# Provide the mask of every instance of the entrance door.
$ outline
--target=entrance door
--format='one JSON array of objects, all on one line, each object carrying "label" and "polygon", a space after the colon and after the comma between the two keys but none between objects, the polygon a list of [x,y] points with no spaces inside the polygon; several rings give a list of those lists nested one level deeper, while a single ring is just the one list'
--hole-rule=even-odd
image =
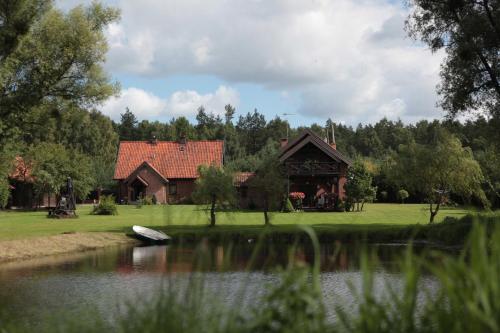
[{"label": "entrance door", "polygon": [[131,184],[132,190],[131,197],[131,201],[137,201],[146,195],[146,186],[141,182],[137,180],[136,180]]}]

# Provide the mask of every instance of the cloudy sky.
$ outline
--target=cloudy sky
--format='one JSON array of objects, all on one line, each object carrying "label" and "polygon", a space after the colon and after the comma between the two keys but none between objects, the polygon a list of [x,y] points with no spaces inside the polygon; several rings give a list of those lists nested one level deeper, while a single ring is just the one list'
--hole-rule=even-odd
[{"label": "cloudy sky", "polygon": [[[349,124],[374,122],[383,117],[411,122],[424,118],[440,118],[443,112],[436,107],[435,87],[438,82],[439,66],[444,54],[433,54],[424,46],[406,37],[403,24],[409,9],[404,6],[404,1],[371,0],[109,0],[103,1],[121,9],[122,17],[120,22],[109,26],[107,33],[110,49],[106,65],[107,70],[122,86],[121,94],[109,100],[102,108],[103,112],[117,120],[127,105],[140,119],[166,120],[183,114],[192,120],[200,104],[213,113],[223,113],[224,104],[236,105],[238,115],[258,108],[268,119],[288,113],[287,119],[294,125],[322,122],[329,118]],[[88,0],[59,0],[58,5],[65,10]]]}]

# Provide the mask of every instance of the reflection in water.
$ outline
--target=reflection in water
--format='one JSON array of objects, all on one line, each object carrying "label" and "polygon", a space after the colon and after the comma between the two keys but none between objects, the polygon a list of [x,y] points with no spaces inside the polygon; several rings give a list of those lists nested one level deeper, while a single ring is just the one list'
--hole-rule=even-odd
[{"label": "reflection in water", "polygon": [[[275,267],[285,266],[291,258],[297,261],[313,262],[313,253],[310,247],[300,246],[292,253],[286,246],[263,246],[252,262],[252,254],[256,248],[255,243],[235,246],[203,244],[199,247],[177,245],[167,246],[127,247],[110,249],[74,256],[58,257],[50,260],[44,259],[16,265],[12,264],[0,266],[0,310],[3,315],[28,321],[35,326],[41,323],[48,314],[59,314],[63,310],[65,316],[75,317],[82,309],[99,312],[111,320],[124,303],[150,299],[165,284],[174,284],[180,288],[186,285],[190,272],[197,271],[201,273],[208,288],[229,305],[235,303],[254,304],[270,284],[276,284],[280,276],[274,273]],[[358,265],[361,249],[356,246],[341,247],[337,244],[322,244],[321,249],[321,281],[327,305],[337,304],[347,308],[354,307],[354,300],[347,282],[359,287],[361,281]],[[401,281],[401,275],[395,262],[395,257],[401,255],[406,247],[376,246],[369,249],[380,259],[376,263],[376,290],[383,291],[387,283],[397,288]],[[433,277],[426,277],[422,282],[423,286],[435,288]],[[243,287],[246,291],[244,302],[237,296]]]}]

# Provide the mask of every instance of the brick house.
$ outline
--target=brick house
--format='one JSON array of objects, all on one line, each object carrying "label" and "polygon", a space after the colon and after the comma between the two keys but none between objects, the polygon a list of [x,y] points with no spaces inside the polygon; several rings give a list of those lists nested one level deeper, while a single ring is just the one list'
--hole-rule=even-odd
[{"label": "brick house", "polygon": [[176,203],[189,202],[195,186],[195,181],[198,177],[197,169],[201,165],[223,165],[223,141],[219,140],[209,141],[188,141],[183,138],[178,141],[159,141],[155,140],[145,141],[124,141],[120,142],[114,178],[119,183],[118,200],[125,203],[134,202],[143,196],[155,196],[158,203]]},{"label": "brick house", "polygon": [[[352,162],[336,149],[335,138],[333,134],[331,142],[320,137],[311,130],[304,130],[298,137],[289,142],[285,139],[282,140],[279,154],[279,158],[284,167],[287,180],[287,192],[301,192],[305,194],[303,202],[304,208],[333,208],[337,199],[345,200],[345,192],[344,188],[347,178],[347,171]],[[262,204],[258,191],[252,187],[251,179],[254,173],[240,173],[235,176],[235,184],[238,194],[238,200],[241,207],[246,208],[258,207]]]}]

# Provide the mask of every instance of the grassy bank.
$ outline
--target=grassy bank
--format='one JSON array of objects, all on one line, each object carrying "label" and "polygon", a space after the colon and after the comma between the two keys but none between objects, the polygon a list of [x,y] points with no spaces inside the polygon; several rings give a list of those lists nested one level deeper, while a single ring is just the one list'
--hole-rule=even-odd
[{"label": "grassy bank", "polygon": [[81,233],[63,234],[39,237],[34,237],[27,239],[23,239],[4,241],[0,241],[0,263],[38,258],[43,257],[78,252],[94,250],[102,248],[124,244],[132,244],[136,242],[133,239],[122,234],[116,233]]},{"label": "grassy bank", "polygon": [[[77,212],[80,218],[76,219],[59,220],[47,219],[44,211],[31,212],[5,211],[0,212],[0,241],[60,234],[66,232],[117,232],[124,233],[129,232],[132,225],[137,224],[149,227],[161,228],[176,234],[191,232],[197,234],[207,232],[208,216],[206,210],[201,207],[184,205],[173,205],[171,206],[144,206],[139,209],[133,206],[118,206],[118,216],[100,216],[90,215],[91,206],[79,206]],[[284,231],[292,229],[298,224],[312,225],[320,233],[328,231],[336,233],[360,233],[393,230],[399,230],[409,225],[422,224],[427,224],[428,218],[428,210],[426,205],[404,204],[367,204],[364,212],[334,213],[311,212],[305,213],[272,213],[272,224]],[[227,232],[245,234],[252,236],[254,232],[258,233],[263,226],[263,214],[255,211],[240,211],[234,212],[217,213],[217,226],[208,233]],[[451,208],[442,210],[437,217],[438,222],[442,221],[447,217],[461,217],[472,211],[462,208]]]}]

